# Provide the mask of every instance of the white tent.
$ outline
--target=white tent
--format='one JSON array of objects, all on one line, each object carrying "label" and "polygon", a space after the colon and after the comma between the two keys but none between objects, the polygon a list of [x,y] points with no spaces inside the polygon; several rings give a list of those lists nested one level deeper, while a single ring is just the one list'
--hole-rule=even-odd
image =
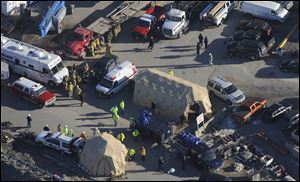
[{"label": "white tent", "polygon": [[127,150],[125,146],[118,140],[112,135],[105,132],[100,135],[93,138],[87,140],[84,146],[83,150],[80,154],[80,163],[87,169],[91,172],[93,176],[104,176],[109,177],[113,170],[116,176],[121,175],[125,173],[125,158],[127,154]]},{"label": "white tent", "polygon": [[201,109],[204,114],[211,113],[211,105],[207,89],[196,84],[168,74],[155,69],[148,69],[140,71],[138,78],[136,78],[133,101],[138,104],[149,107],[151,107],[152,101],[155,105],[156,109],[160,111],[161,114],[166,116],[172,119],[179,119],[182,115],[186,116],[190,108],[195,102],[200,103]]}]

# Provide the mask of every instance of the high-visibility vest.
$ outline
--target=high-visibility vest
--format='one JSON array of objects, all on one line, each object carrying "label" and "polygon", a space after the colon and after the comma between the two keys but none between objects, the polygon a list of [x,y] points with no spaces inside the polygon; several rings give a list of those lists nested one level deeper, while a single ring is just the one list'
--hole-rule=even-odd
[{"label": "high-visibility vest", "polygon": [[120,133],[117,135],[117,139],[121,141],[122,143],[125,139],[125,137],[124,133]]},{"label": "high-visibility vest", "polygon": [[115,114],[116,115],[118,111],[118,107],[115,106],[111,108],[111,112]]},{"label": "high-visibility vest", "polygon": [[135,129],[132,134],[134,137],[140,136],[138,135],[140,134],[139,131],[136,129]]},{"label": "high-visibility vest", "polygon": [[125,104],[123,100],[120,102],[120,108],[123,110],[125,106]]},{"label": "high-visibility vest", "polygon": [[74,138],[74,132],[70,130],[68,134],[69,136],[73,136]]},{"label": "high-visibility vest", "polygon": [[116,114],[114,114],[112,118],[113,118],[114,121],[118,121],[120,117]]},{"label": "high-visibility vest", "polygon": [[64,127],[63,132],[63,133],[68,134],[68,130],[69,131],[67,127]]},{"label": "high-visibility vest", "polygon": [[133,149],[130,149],[129,154],[130,156],[134,156],[136,153],[137,152]]},{"label": "high-visibility vest", "polygon": [[174,74],[173,70],[169,70],[168,73],[169,75],[174,76]]}]

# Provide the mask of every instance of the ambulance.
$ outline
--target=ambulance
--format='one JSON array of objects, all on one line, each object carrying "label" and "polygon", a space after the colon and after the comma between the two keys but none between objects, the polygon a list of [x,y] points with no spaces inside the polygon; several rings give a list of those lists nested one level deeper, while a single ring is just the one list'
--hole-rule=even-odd
[{"label": "ambulance", "polygon": [[96,92],[101,96],[112,96],[116,94],[117,93],[128,84],[130,80],[134,79],[138,72],[136,67],[133,63],[129,61],[126,61],[116,67],[111,71],[105,75],[101,81],[96,85]]}]

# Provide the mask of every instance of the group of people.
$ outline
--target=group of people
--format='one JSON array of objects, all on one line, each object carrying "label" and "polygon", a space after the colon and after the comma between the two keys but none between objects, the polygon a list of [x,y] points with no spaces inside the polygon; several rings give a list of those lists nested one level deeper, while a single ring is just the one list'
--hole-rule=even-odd
[{"label": "group of people", "polygon": [[[205,39],[201,33],[198,35],[198,41],[196,47],[197,52],[197,56],[201,55],[200,54],[200,50],[203,45],[204,42],[204,46],[206,50],[208,47],[208,39],[206,35],[205,37]],[[212,53],[209,53],[209,65],[211,65],[212,67],[213,63],[213,57]]]},{"label": "group of people", "polygon": [[[117,127],[119,119],[120,119],[118,112],[119,111],[118,106],[116,106],[116,105],[112,107],[110,111],[111,111],[112,115],[113,123],[114,121],[114,126]],[[125,104],[124,100],[121,100],[119,106],[120,106],[121,114],[124,114],[125,112]]]}]

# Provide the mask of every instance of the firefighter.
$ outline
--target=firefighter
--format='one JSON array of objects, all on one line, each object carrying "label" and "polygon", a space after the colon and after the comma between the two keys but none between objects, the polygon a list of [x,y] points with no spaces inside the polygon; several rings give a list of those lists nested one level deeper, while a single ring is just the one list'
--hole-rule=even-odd
[{"label": "firefighter", "polygon": [[121,114],[125,114],[124,113],[125,104],[123,100],[121,100],[120,104]]},{"label": "firefighter", "polygon": [[95,51],[94,47],[90,44],[89,48],[90,46],[91,56],[94,57],[95,55]]},{"label": "firefighter", "polygon": [[108,42],[107,44],[106,42],[106,54],[111,55],[112,53],[111,47]]},{"label": "firefighter", "polygon": [[70,82],[69,85],[68,93],[69,97],[72,97],[73,96],[73,92],[74,84],[73,86],[72,82]]},{"label": "firefighter", "polygon": [[95,39],[95,46],[98,48],[96,49],[100,49],[100,39],[98,34]]},{"label": "firefighter", "polygon": [[66,124],[65,127],[63,129],[63,133],[65,133],[67,135],[69,132],[68,126]]},{"label": "firefighter", "polygon": [[144,146],[142,146],[140,152],[141,160],[144,161],[145,161],[146,154],[146,150]]},{"label": "firefighter", "polygon": [[69,91],[68,90],[68,80],[69,80],[68,76],[64,76],[63,79],[63,87],[65,92]]},{"label": "firefighter", "polygon": [[173,70],[169,69],[168,72],[169,75],[174,76],[174,74]]},{"label": "firefighter", "polygon": [[138,130],[136,128],[132,133],[133,138],[134,136],[134,141],[137,142],[137,139],[140,134]]},{"label": "firefighter", "polygon": [[76,84],[76,76],[74,72],[71,76],[70,81],[73,85],[75,88]]},{"label": "firefighter", "polygon": [[62,129],[61,124],[58,124],[57,130],[58,132],[62,132]]},{"label": "firefighter", "polygon": [[78,86],[80,85],[76,85],[76,96],[80,97],[79,96],[81,95],[82,91],[80,87]]},{"label": "firefighter", "polygon": [[117,106],[113,106],[110,111],[112,112],[112,118],[113,116],[114,115],[118,115],[118,107]]},{"label": "firefighter", "polygon": [[77,85],[80,85],[81,87],[82,82],[82,78],[78,75],[77,74],[76,79]]},{"label": "firefighter", "polygon": [[131,148],[128,153],[129,158],[129,162],[130,161],[134,160],[136,152],[134,148]]},{"label": "firefighter", "polygon": [[114,27],[113,32],[113,37],[116,38],[117,38],[118,34],[121,32],[121,28],[120,24],[118,24]]},{"label": "firefighter", "polygon": [[71,129],[68,134],[70,136],[74,137],[75,136],[73,130],[74,129]]},{"label": "firefighter", "polygon": [[121,143],[124,143],[125,138],[125,134],[122,132],[117,135],[117,139],[121,141]]},{"label": "firefighter", "polygon": [[87,62],[86,61],[84,68],[84,73],[87,73],[89,70],[89,66]]},{"label": "firefighter", "polygon": [[121,118],[117,115],[119,114],[113,114],[112,118],[114,122],[114,126],[117,127],[118,123],[118,120]]}]

